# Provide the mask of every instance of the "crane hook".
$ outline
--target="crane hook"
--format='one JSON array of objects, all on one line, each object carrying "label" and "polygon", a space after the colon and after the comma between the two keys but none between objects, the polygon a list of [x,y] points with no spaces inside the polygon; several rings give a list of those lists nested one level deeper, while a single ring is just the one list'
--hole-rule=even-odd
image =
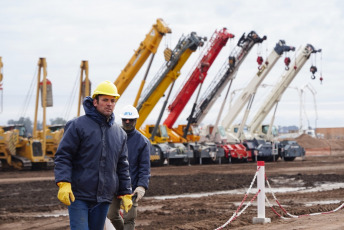
[{"label": "crane hook", "polygon": [[320,82],[322,85],[323,78],[324,77],[320,76]]},{"label": "crane hook", "polygon": [[314,74],[317,72],[317,67],[316,66],[312,66],[310,67],[310,71],[312,74],[311,79],[315,80],[314,79],[316,78]]},{"label": "crane hook", "polygon": [[286,57],[284,60],[285,66],[286,64],[285,70],[289,70],[289,65],[291,61],[289,57]]},{"label": "crane hook", "polygon": [[257,58],[257,62],[259,66],[258,69],[260,69],[260,67],[262,64],[264,60],[262,56],[258,56]]}]

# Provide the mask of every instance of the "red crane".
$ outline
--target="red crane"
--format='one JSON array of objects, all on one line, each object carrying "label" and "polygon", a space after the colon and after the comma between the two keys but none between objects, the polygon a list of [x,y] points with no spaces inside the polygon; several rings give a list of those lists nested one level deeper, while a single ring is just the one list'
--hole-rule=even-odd
[{"label": "red crane", "polygon": [[209,45],[205,48],[203,52],[200,56],[199,61],[195,68],[193,72],[185,79],[188,79],[181,89],[177,94],[173,102],[168,106],[169,114],[164,123],[167,127],[171,129],[173,125],[186,105],[199,84],[203,83],[209,69],[221,50],[226,44],[229,38],[234,38],[234,35],[228,32],[226,28],[219,31],[215,31],[208,43]]}]

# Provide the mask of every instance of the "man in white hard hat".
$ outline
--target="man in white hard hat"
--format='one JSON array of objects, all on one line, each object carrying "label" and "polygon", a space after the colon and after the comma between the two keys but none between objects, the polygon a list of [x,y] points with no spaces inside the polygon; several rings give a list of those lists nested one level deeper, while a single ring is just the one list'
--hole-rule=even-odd
[{"label": "man in white hard hat", "polygon": [[107,216],[113,225],[118,230],[135,230],[135,220],[137,216],[137,209],[139,200],[144,196],[145,192],[148,188],[150,176],[150,153],[151,145],[149,140],[138,131],[135,129],[136,121],[139,116],[137,109],[131,105],[126,105],[120,114],[122,121],[122,127],[127,134],[128,157],[130,169],[131,184],[134,191],[133,194],[133,205],[128,213],[123,213],[123,218],[120,213],[120,200],[115,198],[110,206],[109,211]]},{"label": "man in white hard hat", "polygon": [[129,171],[128,152],[126,143],[127,136],[123,129],[114,122],[114,116],[113,112],[119,95],[116,87],[111,81],[103,81],[96,88],[93,93],[92,97],[86,97],[83,102],[85,111],[85,115],[76,118],[67,122],[63,137],[58,147],[55,157],[55,182],[59,186],[58,199],[68,207],[71,230],[82,229],[96,230],[103,229],[109,207],[115,195],[120,196],[125,210],[128,212],[132,205],[132,191]]}]

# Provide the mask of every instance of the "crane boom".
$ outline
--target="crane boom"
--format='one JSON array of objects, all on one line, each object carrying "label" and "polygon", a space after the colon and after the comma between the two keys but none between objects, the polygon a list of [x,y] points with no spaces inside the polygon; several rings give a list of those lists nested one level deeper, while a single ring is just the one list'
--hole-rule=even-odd
[{"label": "crane boom", "polygon": [[261,125],[265,118],[271,110],[280,100],[282,96],[286,89],[302,68],[311,55],[313,53],[320,52],[320,50],[315,50],[313,46],[309,44],[304,46],[299,50],[294,63],[295,63],[293,68],[289,68],[283,75],[281,79],[274,87],[271,92],[262,105],[250,123],[249,128],[251,134],[256,133]]},{"label": "crane boom", "polygon": [[290,46],[285,45],[285,41],[281,40],[276,44],[274,49],[270,54],[267,59],[256,74],[248,84],[247,86],[240,95],[228,113],[227,113],[222,121],[222,125],[225,129],[229,129],[233,122],[247,102],[248,102],[255,93],[257,89],[262,82],[275,64],[284,52],[289,52],[287,51],[295,50],[295,48]]},{"label": "crane boom", "polygon": [[155,106],[164,93],[170,85],[172,83],[178,78],[180,74],[180,70],[183,66],[190,56],[198,47],[203,45],[205,38],[199,37],[194,31],[188,36],[182,36],[179,41],[175,48],[171,53],[170,59],[162,66],[156,75],[147,87],[143,93],[136,107],[139,113],[139,118],[137,119],[136,128],[139,129]]},{"label": "crane boom", "polygon": [[141,42],[139,47],[134,54],[120,74],[117,78],[114,83],[118,89],[118,93],[122,95],[125,90],[133,79],[142,66],[150,55],[151,53],[155,54],[161,41],[163,37],[166,33],[171,33],[171,29],[166,25],[163,19],[157,19],[157,22],[153,26],[149,33],[147,34],[145,39]]},{"label": "crane boom", "polygon": [[204,48],[192,70],[186,79],[186,83],[183,83],[181,88],[176,95],[176,96],[172,103],[168,106],[169,114],[165,120],[164,123],[167,127],[171,129],[173,125],[186,105],[198,86],[203,82],[207,75],[207,73],[212,64],[222,49],[226,44],[229,38],[233,38],[235,36],[229,33],[226,28],[219,31],[215,31],[211,38],[207,44],[207,47]]},{"label": "crane boom", "polygon": [[263,40],[267,39],[265,35],[262,39],[252,30],[246,37],[244,33],[238,42],[237,47],[234,48],[230,54],[229,61],[226,61],[222,66],[212,82],[206,90],[197,106],[190,122],[195,124],[199,124],[203,119],[212,106],[220,95],[227,84],[230,80],[234,78],[241,64],[244,60],[254,45],[254,44],[263,42]]}]

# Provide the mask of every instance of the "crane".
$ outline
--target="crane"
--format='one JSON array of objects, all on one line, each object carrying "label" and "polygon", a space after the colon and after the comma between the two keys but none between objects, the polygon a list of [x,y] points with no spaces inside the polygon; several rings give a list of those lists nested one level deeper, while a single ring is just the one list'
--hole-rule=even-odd
[{"label": "crane", "polygon": [[273,107],[277,105],[281,98],[283,94],[293,80],[302,68],[311,55],[312,53],[321,52],[321,50],[316,50],[312,45],[308,44],[298,50],[297,56],[294,62],[295,63],[293,68],[289,68],[282,76],[279,82],[275,84],[275,85],[266,99],[259,109],[254,117],[250,123],[249,128],[251,134],[257,136],[262,135],[266,135],[266,139],[271,139],[271,133],[267,133],[265,134],[261,133],[261,125],[265,118],[272,109]]},{"label": "crane", "polygon": [[[173,51],[169,49],[165,49],[165,55],[166,61],[152,80],[143,93],[138,102],[137,109],[139,113],[139,118],[137,119],[136,128],[154,143],[159,142],[159,147],[162,151],[162,157],[158,160],[167,159],[175,159],[186,158],[188,159],[192,157],[192,151],[187,151],[186,155],[178,153],[178,151],[169,152],[162,149],[171,149],[165,146],[168,139],[166,128],[166,126],[159,125],[164,107],[162,109],[156,125],[148,125],[144,128],[140,128],[161,97],[162,97],[169,86],[170,86],[169,95],[172,90],[175,80],[179,77],[181,69],[192,53],[196,51],[198,47],[203,45],[206,38],[199,37],[194,31],[190,35],[181,37]],[[181,144],[173,146],[180,150],[179,152],[184,152],[185,146]],[[164,106],[168,103],[165,100]],[[159,133],[158,137],[154,134]]]},{"label": "crane", "polygon": [[[288,46],[286,45],[284,40],[280,40],[276,45],[274,49],[267,58],[267,59],[241,93],[238,98],[225,116],[222,121],[222,127],[226,130],[227,136],[227,140],[230,140],[236,142],[238,141],[237,134],[236,136],[237,131],[235,127],[231,127],[232,124],[245,105],[247,104],[247,108],[250,108],[253,102],[254,96],[259,86],[265,78],[281,56],[285,52],[294,51],[296,47]],[[256,151],[255,154],[262,156],[271,156],[272,151],[268,146],[258,145],[262,148],[258,150],[258,154]],[[247,111],[244,115],[243,120],[247,119],[248,113]],[[241,125],[244,123],[242,121]]]},{"label": "crane", "polygon": [[[188,123],[187,127],[191,125],[193,131],[199,130],[198,126],[211,108],[217,99],[221,94],[227,84],[229,83],[228,90],[229,91],[232,82],[235,77],[238,70],[240,66],[244,60],[255,44],[261,43],[266,40],[266,36],[260,37],[255,31],[251,31],[247,36],[243,34],[238,41],[237,45],[231,52],[228,59],[222,66],[212,82],[206,90],[196,108],[195,106],[188,119]],[[236,144],[231,146],[223,145],[220,142],[218,146],[224,149],[226,159],[230,159],[230,154],[234,159],[246,154],[244,148],[238,144]],[[209,141],[216,142],[215,138],[211,135],[216,132],[214,127],[208,126],[205,130],[206,133],[201,136],[209,136]]]},{"label": "crane", "polygon": [[[303,148],[295,141],[288,140],[284,140],[278,143],[272,139],[278,134],[273,134],[273,126],[275,115],[279,101],[280,101],[283,94],[288,87],[299,72],[310,57],[311,55],[321,51],[320,49],[316,50],[312,45],[308,44],[299,48],[297,52],[295,60],[293,61],[294,65],[293,68],[287,68],[285,73],[282,76],[279,82],[277,82],[265,100],[248,126],[249,137],[244,137],[246,142],[254,142],[253,139],[258,139],[273,143],[273,149],[278,150],[278,157],[280,157],[286,161],[293,161],[296,157],[300,157],[304,158],[305,152]],[[265,118],[272,109],[274,107],[276,107],[269,125],[264,125],[262,124]],[[240,127],[237,133],[239,138],[241,136],[242,130]],[[243,123],[247,123],[244,120]],[[274,157],[276,154],[274,152]]]},{"label": "crane", "polygon": [[[144,40],[141,42],[139,47],[115,81],[114,83],[116,86],[120,95],[122,95],[128,86],[147,59],[152,54],[151,58],[146,74],[147,75],[149,69],[159,45],[163,37],[167,33],[171,33],[171,30],[161,18],[156,20],[156,24],[154,24],[149,32],[146,36]],[[141,84],[139,92],[143,87],[144,81]]]},{"label": "crane", "polygon": [[[172,127],[175,122],[193,94],[200,85],[197,95],[199,95],[202,85],[207,75],[209,69],[218,55],[229,39],[234,37],[234,35],[228,32],[226,28],[224,28],[219,31],[216,30],[211,37],[206,47],[204,47],[202,52],[191,70],[182,86],[178,91],[172,103],[168,107],[169,113],[163,124],[167,126],[168,133],[170,142],[187,142],[186,135],[186,131],[184,136],[183,128],[184,130],[186,125],[179,125],[176,129]],[[220,164],[223,156],[223,151],[217,149],[215,145],[206,147],[200,146],[197,142],[200,136],[192,135],[194,137],[189,144],[194,153],[194,162],[198,158],[201,165],[202,163],[202,158],[207,158],[213,161],[219,160]],[[194,106],[196,106],[195,102]]]},{"label": "crane", "polygon": [[197,61],[195,65],[192,69],[193,70],[186,78],[186,82],[183,83],[182,86],[176,95],[174,100],[168,107],[169,113],[163,124],[164,124],[171,129],[175,122],[193,94],[199,85],[202,85],[207,75],[209,69],[220,52],[230,38],[234,38],[234,35],[229,33],[226,28],[219,31],[215,31],[208,43],[207,47],[204,48]]},{"label": "crane", "polygon": [[[318,118],[317,109],[316,96],[315,98],[316,92],[312,85],[308,84],[305,84],[300,90],[300,98],[304,112],[305,115],[307,120],[308,126],[305,130],[303,127],[302,123],[301,121],[300,124],[300,132],[305,133],[315,138],[317,138],[315,131],[317,127],[317,122]],[[305,101],[305,94],[304,94],[306,89],[307,89],[312,93],[313,99],[314,108],[315,116],[315,122],[314,129],[311,129],[311,128],[307,114],[304,104],[302,101]],[[302,119],[300,115],[300,120],[302,121]]]},{"label": "crane", "polygon": [[[51,93],[51,82],[46,78],[47,74],[47,64],[45,58],[39,58],[38,67],[36,99],[33,133],[32,137],[29,136],[26,129],[24,125],[18,124],[0,127],[6,132],[15,130],[17,131],[12,133],[12,138],[11,142],[14,144],[11,148],[11,159],[8,159],[7,163],[17,169],[22,170],[27,170],[33,168],[38,168],[51,169],[54,165],[53,158],[46,156],[46,123],[45,119],[46,113],[46,107],[52,106],[52,94],[47,94],[47,88],[50,88]],[[41,92],[41,102],[43,109],[43,130],[41,131],[42,135],[37,129],[37,118],[40,90]],[[40,81],[42,74],[43,76],[43,82]]]}]

